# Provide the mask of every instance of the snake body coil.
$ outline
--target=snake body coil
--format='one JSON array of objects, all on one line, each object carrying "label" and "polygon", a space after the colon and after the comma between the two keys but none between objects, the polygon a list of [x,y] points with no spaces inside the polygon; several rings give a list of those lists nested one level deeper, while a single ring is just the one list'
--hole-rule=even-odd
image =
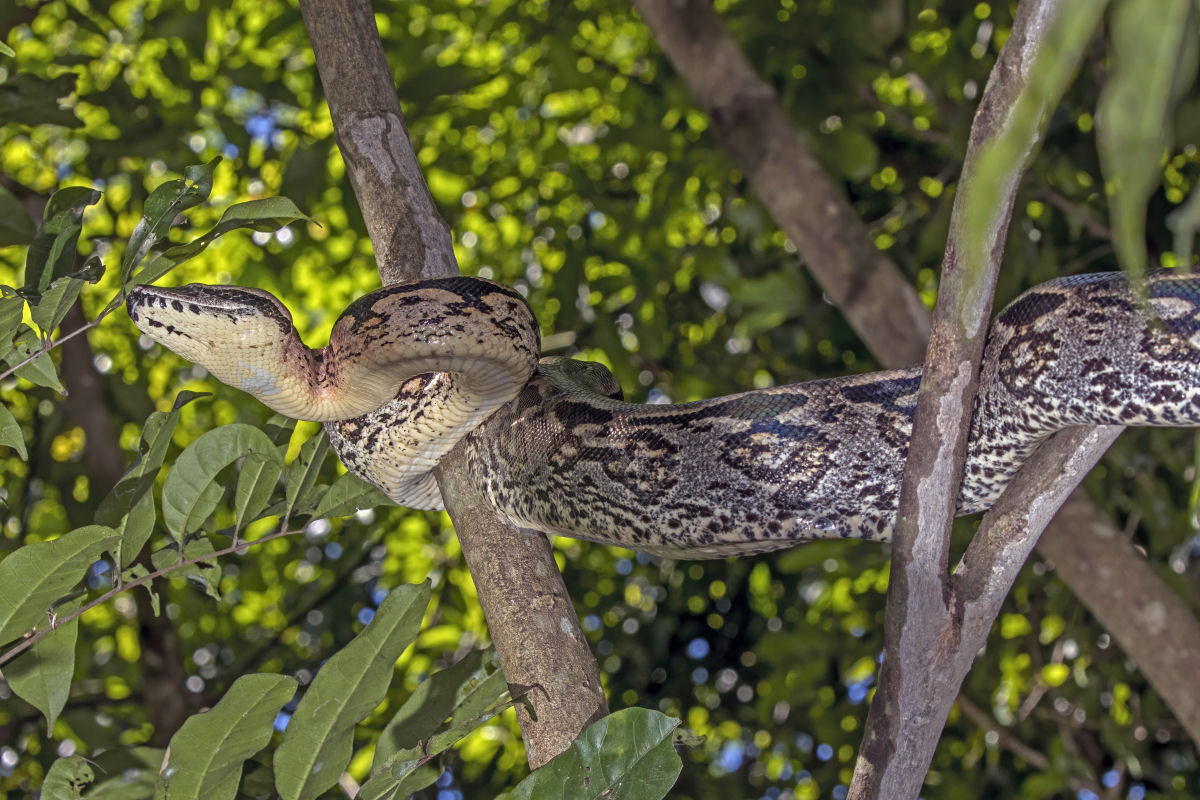
[{"label": "snake body coil", "polygon": [[[506,287],[469,277],[404,284],[374,292],[353,303],[335,324],[329,347],[313,352],[301,343],[282,304],[265,292],[230,287],[134,288],[127,299],[131,317],[145,334],[284,414],[323,422],[345,465],[402,505],[440,509],[442,500],[430,470],[464,436],[469,475],[502,518],[523,527],[684,558],[707,558],[769,551],[819,537],[890,538],[921,375],[919,367],[822,380],[676,405],[622,403],[616,383],[603,367],[564,359],[538,359],[538,326],[521,297]],[[1146,279],[1148,315],[1144,317],[1120,273],[1054,279],[1027,292],[999,313],[989,332],[959,505],[962,514],[988,509],[1033,449],[1052,433],[1070,426],[1107,424],[1173,426],[1200,425],[1200,278],[1162,271]]]}]

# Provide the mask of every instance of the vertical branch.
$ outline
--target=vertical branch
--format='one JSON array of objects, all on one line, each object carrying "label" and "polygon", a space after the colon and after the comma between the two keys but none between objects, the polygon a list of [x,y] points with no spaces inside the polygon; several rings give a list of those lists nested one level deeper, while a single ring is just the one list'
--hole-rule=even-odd
[{"label": "vertical branch", "polygon": [[382,282],[388,284],[459,274],[448,226],[439,214],[422,175],[410,140],[369,2],[336,2],[325,4],[305,1],[300,4],[334,125],[336,142],[342,155],[371,240]]},{"label": "vertical branch", "polygon": [[[537,716],[522,707],[518,712],[530,765],[535,768],[562,751],[589,722],[607,712],[597,666],[589,650],[546,538],[501,524],[462,477],[462,462],[453,458],[438,469],[439,486],[471,570],[506,676],[517,694],[524,691]],[[384,284],[458,274],[449,229],[435,208],[405,128],[369,0],[302,0],[301,9],[313,46],[339,144],[369,231]]]},{"label": "vertical branch", "polygon": [[[993,69],[976,114],[954,209],[898,511],[886,613],[884,661],[880,683],[872,704],[849,796],[903,798],[917,796],[958,687],[1002,600],[1023,560],[1012,562],[1016,554],[1029,551],[1065,496],[1102,452],[1112,438],[1095,431],[1056,436],[1069,452],[1055,452],[1062,467],[1075,466],[1069,477],[1056,473],[1052,492],[1037,487],[1039,458],[1028,463],[984,526],[998,533],[990,539],[982,528],[967,556],[971,579],[951,581],[947,573],[950,529],[955,515],[973,405],[994,290],[1017,186],[1043,127],[1043,118],[1064,90],[1104,5],[1100,0],[1022,0],[1011,33]],[[1018,497],[1028,505],[1015,508]]]}]

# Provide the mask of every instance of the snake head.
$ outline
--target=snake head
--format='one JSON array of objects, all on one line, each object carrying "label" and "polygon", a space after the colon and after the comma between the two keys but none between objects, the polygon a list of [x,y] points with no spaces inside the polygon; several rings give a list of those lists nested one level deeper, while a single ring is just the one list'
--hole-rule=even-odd
[{"label": "snake head", "polygon": [[258,289],[190,284],[179,288],[136,286],[130,290],[126,303],[132,321],[145,335],[186,359],[203,367],[224,383],[264,399],[280,391],[275,375],[297,346],[305,350],[296,336],[290,315],[284,306],[270,293]]}]

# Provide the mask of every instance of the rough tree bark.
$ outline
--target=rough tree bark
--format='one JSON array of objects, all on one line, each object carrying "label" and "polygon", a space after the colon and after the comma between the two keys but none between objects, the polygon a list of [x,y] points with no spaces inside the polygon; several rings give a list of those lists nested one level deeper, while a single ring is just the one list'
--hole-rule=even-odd
[{"label": "rough tree bark", "polygon": [[[792,237],[806,266],[859,331],[869,329],[878,321],[888,334],[865,340],[884,366],[905,366],[920,359],[912,353],[924,353],[930,318],[893,261],[874,249],[848,203],[829,180],[813,180],[809,165],[814,162],[797,132],[788,125],[770,87],[757,77],[735,41],[724,28],[710,4],[696,0],[634,0],[670,61],[713,119],[713,130],[720,142],[742,142],[728,149],[782,229]],[[1125,650],[1149,678],[1197,743],[1197,699],[1200,695],[1200,674],[1178,661],[1184,642],[1200,642],[1200,625],[1184,603],[1144,562],[1130,568],[1128,542],[1113,543],[1089,532],[1115,528],[1081,492],[1075,492],[1069,513],[1055,517],[1038,547],[1059,570],[1060,577],[1110,631]],[[868,294],[841,295],[837,290],[845,264],[855,265],[860,282],[890,286],[904,301],[881,304]],[[1120,574],[1127,592],[1098,591],[1097,574]],[[826,236],[814,243],[804,234],[804,220],[825,218]],[[788,154],[769,169],[758,169],[765,153]],[[856,241],[873,251],[868,259],[844,244]],[[915,314],[922,324],[907,323]],[[837,207],[836,214],[821,211]]]},{"label": "rough tree bark", "polygon": [[[469,566],[509,685],[515,695],[525,694],[536,716],[522,706],[517,711],[531,768],[536,768],[567,748],[584,726],[608,712],[596,666],[545,536],[501,525],[461,477],[461,463],[452,455],[437,472],[439,484]],[[459,274],[449,231],[434,205],[407,134],[369,0],[302,0],[300,5],[334,123],[336,137],[368,228],[383,284]]]},{"label": "rough tree bark", "polygon": [[[1061,33],[1067,13],[1090,17],[1082,41],[1060,41],[1055,57],[1070,73],[1104,5],[1098,1],[1025,0],[1019,6],[1010,37],[1000,53],[977,110],[956,198],[898,511],[886,611],[884,659],[879,686],[871,706],[850,791],[850,798],[910,798],[918,795],[951,706],[1013,580],[1053,514],[1120,431],[1114,428],[1062,432],[1030,459],[982,525],[954,576],[948,574],[950,532],[958,497],[981,358],[1010,216],[1019,182],[1042,129],[1044,111],[1055,104],[1066,82],[1038,89],[1051,64],[1037,59]],[[997,169],[995,148],[1004,142],[1008,152],[1005,165]],[[1031,103],[1033,111],[1023,123],[1018,105]]]}]

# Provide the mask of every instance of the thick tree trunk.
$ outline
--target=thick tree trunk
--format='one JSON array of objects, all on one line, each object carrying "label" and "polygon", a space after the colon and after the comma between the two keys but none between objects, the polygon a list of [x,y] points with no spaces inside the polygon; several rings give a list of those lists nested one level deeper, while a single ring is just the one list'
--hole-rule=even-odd
[{"label": "thick tree trunk", "polygon": [[[451,457],[438,471],[439,486],[470,567],[505,674],[515,695],[524,695],[535,714],[522,707],[518,711],[530,766],[536,768],[567,748],[586,724],[608,713],[597,666],[588,648],[546,537],[501,525],[462,477],[461,464]],[[369,0],[302,0],[301,9],[313,46],[339,144],[369,232],[384,284],[458,274],[448,227],[436,210],[409,140]]]}]

